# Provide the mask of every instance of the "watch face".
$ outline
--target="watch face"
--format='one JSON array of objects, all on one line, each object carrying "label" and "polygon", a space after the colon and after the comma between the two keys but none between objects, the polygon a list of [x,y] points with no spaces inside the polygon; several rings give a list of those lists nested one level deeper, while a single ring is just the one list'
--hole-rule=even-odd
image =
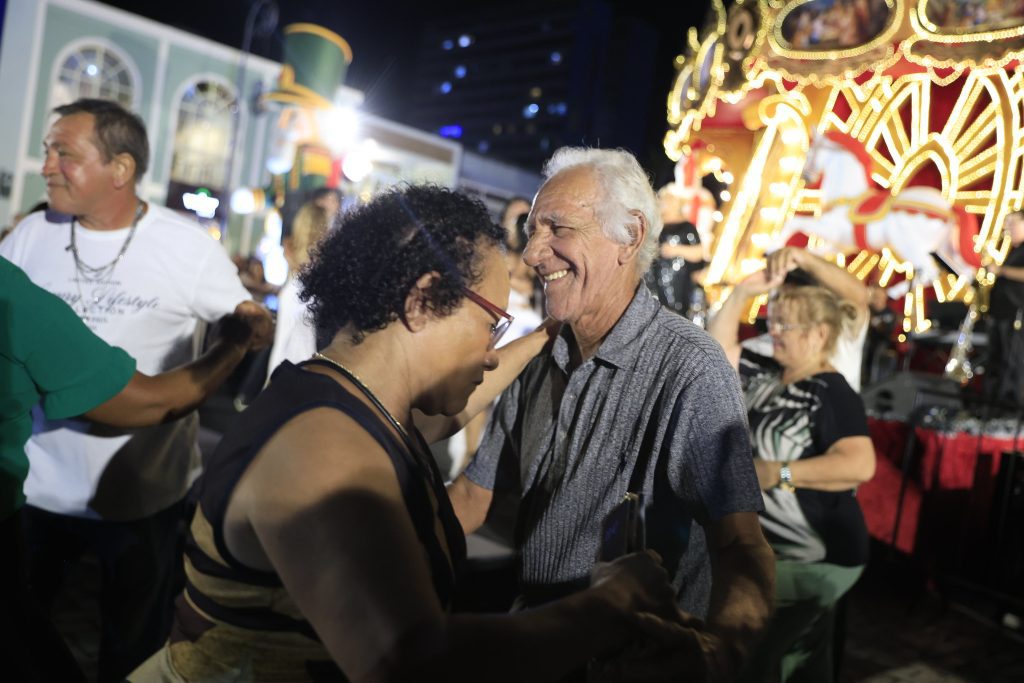
[{"label": "watch face", "polygon": [[781,466],[779,475],[780,479],[778,486],[781,489],[788,492],[793,492],[796,488],[792,485],[791,478],[791,471],[788,465]]}]

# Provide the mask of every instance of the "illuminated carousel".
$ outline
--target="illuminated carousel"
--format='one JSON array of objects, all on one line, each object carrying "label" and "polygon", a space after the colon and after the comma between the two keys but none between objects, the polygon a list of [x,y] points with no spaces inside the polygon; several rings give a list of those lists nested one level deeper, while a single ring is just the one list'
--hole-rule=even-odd
[{"label": "illuminated carousel", "polygon": [[[1022,98],[1024,87],[1017,61],[1024,50],[1024,4],[991,0],[739,0],[726,9],[720,0],[714,0],[705,27],[688,32],[686,53],[676,58],[677,76],[669,98],[665,151],[672,159],[714,174],[727,185],[712,228],[711,261],[705,281],[714,300],[737,279],[761,266],[763,254],[774,246],[801,241],[903,299],[904,333],[927,331],[926,300],[971,302],[993,279],[984,266],[1002,262],[1008,248],[1000,229],[1007,213],[1021,208]],[[905,227],[898,218],[915,216]]]},{"label": "illuminated carousel", "polygon": [[[968,311],[959,330],[953,324],[953,351],[970,339],[969,328],[985,311],[985,295],[994,280],[990,267],[1004,262],[1010,245],[1001,228],[1007,215],[1023,206],[1021,167],[1024,154],[1024,76],[1019,61],[1024,53],[1024,2],[995,0],[738,0],[727,6],[714,0],[704,27],[690,30],[669,99],[665,151],[677,164],[677,181],[714,173],[721,191],[709,225],[710,261],[704,283],[712,303],[728,294],[731,284],[763,266],[765,253],[786,244],[804,245],[887,291],[902,320],[898,330],[901,344],[934,333],[928,310],[955,301]],[[962,527],[960,547],[945,550],[963,558],[973,552],[994,560],[972,578],[995,586],[1011,585],[1007,578],[987,575],[998,565],[1024,580],[1024,561],[1000,562],[1006,541],[1019,531],[1004,514],[996,531],[973,518],[995,519],[993,509],[1020,504],[998,496],[1021,476],[1011,470],[1019,455],[1020,415],[997,434],[979,413],[959,410],[958,421],[927,423],[904,413],[901,425],[876,418],[871,425],[879,462],[876,478],[858,492],[873,537],[915,554],[930,537]],[[921,515],[931,495],[969,493],[968,503]],[[970,380],[970,366],[962,356],[946,373],[961,381]],[[751,322],[764,301],[754,301]]]}]

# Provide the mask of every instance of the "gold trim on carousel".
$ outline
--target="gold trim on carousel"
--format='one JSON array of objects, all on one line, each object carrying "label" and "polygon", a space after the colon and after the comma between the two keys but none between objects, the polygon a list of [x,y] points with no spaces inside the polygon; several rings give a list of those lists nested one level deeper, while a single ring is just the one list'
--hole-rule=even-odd
[{"label": "gold trim on carousel", "polygon": [[[771,14],[764,0],[736,0],[727,13],[725,26],[722,36],[722,42],[725,47],[722,66],[723,71],[720,92],[736,101],[751,89],[751,75],[758,73],[767,36],[767,23]],[[730,15],[741,10],[748,11],[760,21],[756,27],[752,44],[747,48],[743,57],[738,60],[729,55],[730,48],[728,44]],[[738,79],[730,79],[730,72],[734,69],[740,72]],[[729,84],[730,80],[739,80],[738,85]]]},{"label": "gold trim on carousel", "polygon": [[781,34],[782,26],[786,17],[801,6],[808,4],[808,0],[796,0],[780,10],[772,19],[773,30],[770,32],[768,42],[772,50],[781,57],[812,61],[830,61],[860,56],[872,51],[881,46],[887,46],[901,25],[904,12],[903,0],[884,0],[890,11],[890,21],[880,33],[864,44],[841,49],[815,50],[799,50],[790,48]]},{"label": "gold trim on carousel", "polygon": [[[902,56],[899,51],[890,45],[884,50],[885,55],[877,59],[868,59],[845,67],[834,73],[820,73],[816,71],[804,72],[794,70],[769,58],[765,58],[766,64],[765,68],[777,72],[782,79],[795,82],[800,85],[817,87],[828,86],[849,82],[852,78],[867,71],[883,72],[899,62]],[[805,65],[809,69],[821,69],[823,64],[816,63]],[[844,60],[835,60],[835,64]]]},{"label": "gold trim on carousel", "polygon": [[994,30],[970,30],[954,28],[948,29],[939,26],[928,19],[926,9],[929,0],[919,0],[910,13],[911,24],[918,36],[935,42],[959,44],[967,42],[989,42],[1024,36],[1024,25],[1013,26]]},{"label": "gold trim on carousel", "polygon": [[[930,42],[938,46],[945,46],[954,47],[955,43],[950,44],[940,43],[918,36],[911,36],[903,42],[902,47],[908,61],[930,69],[953,69],[957,72],[952,78],[948,78],[944,84],[947,85],[960,76],[965,70],[978,69],[991,70],[1004,69],[1011,63],[1024,59],[1024,49],[1013,49],[1006,47],[1000,49],[1006,51],[1000,55],[995,52],[978,60],[962,54],[948,59],[935,56],[922,46]],[[978,44],[985,41],[978,41],[971,44]],[[920,52],[915,52],[913,48],[918,48]],[[969,41],[960,41],[965,44]]]},{"label": "gold trim on carousel", "polygon": [[[930,68],[951,68],[961,71],[967,68],[1001,68],[1024,57],[1024,49],[999,43],[1024,36],[1024,25],[993,30],[971,31],[953,29],[945,30],[928,19],[926,12],[927,0],[919,0],[910,13],[910,23],[915,33],[902,42],[908,61]],[[981,57],[961,53],[947,58],[936,56],[929,48],[929,44],[939,47],[954,47],[962,45],[992,45]]]},{"label": "gold trim on carousel", "polygon": [[352,49],[345,39],[336,33],[322,26],[316,24],[299,22],[299,23],[290,24],[283,29],[283,34],[288,35],[295,33],[307,33],[319,36],[329,41],[338,47],[342,51],[346,58],[346,63],[351,64],[353,57]]}]

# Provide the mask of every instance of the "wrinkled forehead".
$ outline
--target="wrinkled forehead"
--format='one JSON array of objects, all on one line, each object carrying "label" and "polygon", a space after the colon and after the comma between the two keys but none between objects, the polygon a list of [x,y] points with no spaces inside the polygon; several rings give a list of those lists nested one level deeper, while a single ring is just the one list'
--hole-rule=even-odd
[{"label": "wrinkled forehead", "polygon": [[586,167],[573,167],[560,172],[545,182],[538,192],[534,201],[530,216],[531,223],[542,219],[549,221],[556,217],[566,219],[571,215],[583,215],[591,219],[595,216],[599,198],[599,181],[594,171]]}]

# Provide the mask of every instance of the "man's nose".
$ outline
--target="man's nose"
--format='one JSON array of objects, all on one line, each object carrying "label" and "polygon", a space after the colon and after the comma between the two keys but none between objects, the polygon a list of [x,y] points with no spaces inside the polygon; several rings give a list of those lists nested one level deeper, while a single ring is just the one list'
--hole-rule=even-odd
[{"label": "man's nose", "polygon": [[530,267],[537,267],[548,249],[548,242],[546,238],[536,232],[529,237],[522,255],[523,260],[526,265]]},{"label": "man's nose", "polygon": [[56,155],[49,153],[45,153],[41,173],[44,177],[55,173],[57,168],[56,159]]}]

